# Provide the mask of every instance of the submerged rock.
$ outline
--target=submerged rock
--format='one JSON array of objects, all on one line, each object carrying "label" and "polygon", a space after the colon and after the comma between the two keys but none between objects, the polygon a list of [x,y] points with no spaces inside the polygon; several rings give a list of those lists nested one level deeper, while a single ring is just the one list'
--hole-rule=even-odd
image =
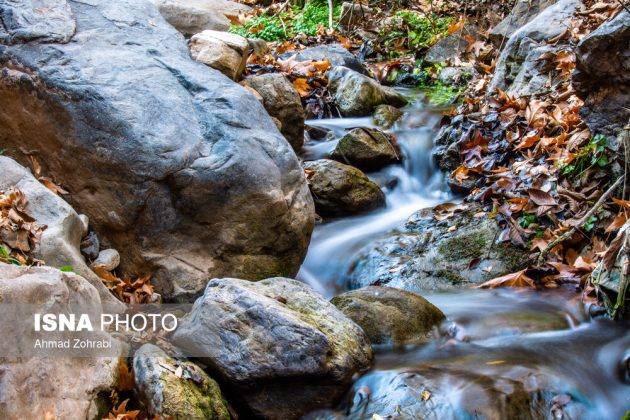
[{"label": "submerged rock", "polygon": [[219,31],[206,30],[193,36],[189,42],[189,46],[192,58],[221,72],[233,80],[239,80],[245,68],[250,47],[246,38],[238,35]]},{"label": "submerged rock", "polygon": [[304,142],[304,111],[299,94],[286,76],[280,73],[270,73],[252,77],[241,82],[242,85],[253,88],[261,97],[265,108],[271,117],[276,118],[280,121],[281,125],[280,131],[286,138],[296,152],[300,151]]},{"label": "submerged rock", "polygon": [[572,83],[577,93],[585,102],[580,114],[588,126],[592,133],[603,133],[607,135],[622,136],[623,130],[630,117],[630,112],[627,106],[630,101],[630,12],[622,11],[613,19],[603,23],[600,27],[582,39],[576,48],[576,70],[573,75]]},{"label": "submerged rock", "polygon": [[[146,344],[136,351],[133,362],[134,377],[136,388],[150,415],[177,420],[229,420],[231,417],[222,397],[219,385],[200,368],[191,362],[176,360],[170,357],[161,349],[151,344]],[[181,369],[181,374],[177,375],[178,369]]]},{"label": "submerged rock", "polygon": [[338,216],[350,214],[355,214],[375,209],[385,205],[385,196],[382,190],[361,171],[351,166],[327,159],[323,159],[304,163],[305,170],[309,171],[308,180],[310,188],[314,198],[317,213],[323,216]]},{"label": "submerged rock", "polygon": [[[29,315],[28,325],[20,325],[21,318],[14,323],[4,318],[2,330],[4,338],[11,337],[9,347],[3,346],[3,355],[0,359],[0,417],[4,419],[43,419],[47,418],[70,419],[80,418],[84,419],[103,418],[107,414],[100,409],[106,404],[105,398],[115,389],[118,378],[118,357],[23,357],[8,357],[7,349],[20,349],[22,344],[30,347],[26,350],[32,352],[35,338],[55,340],[61,336],[68,340],[68,334],[46,333],[33,333],[32,309],[26,305],[35,305],[45,313],[65,313],[80,308],[83,314],[87,308],[99,317],[101,309],[101,302],[97,290],[81,276],[47,267],[22,267],[0,263],[0,301],[4,305],[14,305],[15,309],[25,308],[24,316]],[[123,354],[118,342],[105,333],[88,333],[90,339],[108,339],[112,344],[111,352]],[[71,354],[77,355],[78,351],[70,349]],[[72,337],[77,337],[75,332]]]},{"label": "submerged rock", "polygon": [[[91,226],[105,247],[120,251],[122,275],[152,275],[152,282],[166,301],[187,301],[201,294],[210,277],[228,275],[254,280],[280,274],[294,276],[305,256],[314,221],[314,208],[304,174],[295,153],[254,96],[219,72],[192,60],[184,38],[162,18],[155,5],[149,0],[88,1],[52,1],[31,19],[15,21],[11,38],[0,24],[0,143],[8,155],[25,164],[27,160],[21,150],[37,151],[43,172],[72,193],[66,197],[76,210],[89,216]],[[3,16],[16,16],[32,12],[31,1],[3,2]],[[76,24],[76,34],[69,29],[61,36],[56,26],[44,31],[58,19],[69,28]]]},{"label": "submerged rock", "polygon": [[382,285],[418,292],[430,290],[449,290],[472,286],[502,275],[517,271],[526,260],[525,251],[507,243],[496,243],[500,230],[494,219],[490,219],[485,213],[475,216],[481,209],[476,206],[440,222],[434,218],[432,209],[424,209],[412,216],[401,231],[392,233],[387,237],[366,247],[354,263],[350,277],[352,288],[358,288],[373,284]]},{"label": "submerged rock", "polygon": [[190,36],[201,32],[205,30],[226,31],[231,27],[231,23],[230,18],[238,18],[239,14],[246,14],[252,11],[250,7],[241,3],[224,0],[156,0],[160,12],[167,21],[179,31],[185,35]]},{"label": "submerged rock", "polygon": [[356,167],[363,170],[368,171],[377,170],[394,163],[400,162],[400,152],[389,137],[383,132],[377,129],[363,128],[357,128],[351,130],[342,137],[333,151],[330,156],[333,159]]},{"label": "submerged rock", "polygon": [[332,93],[336,104],[339,108],[342,114],[347,117],[356,116],[366,116],[371,115],[374,110],[378,105],[387,104],[397,107],[401,107],[407,105],[407,100],[400,94],[393,89],[388,87],[382,86],[375,80],[361,74],[346,67],[338,66],[328,72],[328,87]]},{"label": "submerged rock", "polygon": [[517,97],[524,96],[541,95],[548,92],[551,87],[548,82],[550,65],[546,60],[539,60],[543,54],[556,52],[560,47],[548,44],[544,42],[552,39],[562,34],[568,29],[571,17],[575,11],[576,7],[581,4],[580,0],[560,0],[555,4],[548,7],[541,12],[533,19],[516,31],[509,39],[499,58],[493,78],[487,90],[489,94],[493,94],[497,88],[504,90],[509,95]]},{"label": "submerged rock", "polygon": [[5,191],[11,187],[15,187],[24,193],[28,202],[27,213],[39,223],[48,226],[43,232],[38,247],[30,253],[33,257],[44,261],[50,267],[72,267],[73,271],[87,280],[99,293],[100,299],[105,303],[115,305],[122,305],[107,288],[99,277],[94,274],[86,264],[80,250],[82,238],[85,234],[85,225],[82,219],[70,205],[34,178],[30,171],[8,157],[0,156],[0,191]]},{"label": "submerged rock", "polygon": [[351,383],[354,374],[365,371],[371,364],[372,352],[368,339],[360,328],[330,303],[299,281],[282,278],[272,278],[255,283],[234,279],[216,279],[209,282],[204,295],[197,300],[191,313],[184,318],[174,335],[174,342],[188,353],[197,356],[229,386],[235,398],[241,400],[254,415],[267,418],[294,419],[315,408],[329,406],[337,401]]},{"label": "submerged rock", "polygon": [[373,116],[373,121],[379,126],[383,128],[388,129],[392,127],[396,121],[397,121],[402,117],[403,113],[397,108],[393,106],[389,105],[380,105],[376,107]]},{"label": "submerged rock", "polygon": [[296,56],[296,61],[304,61],[311,60],[320,61],[326,59],[328,60],[332,67],[342,66],[363,74],[367,74],[367,71],[359,59],[351,53],[345,48],[338,44],[331,44],[327,45],[321,45],[307,48],[298,52]]},{"label": "submerged rock", "polygon": [[398,345],[422,343],[428,341],[431,334],[445,318],[444,314],[436,307],[419,295],[406,291],[387,287],[370,286],[341,294],[330,301],[365,331],[373,344],[391,344]]}]

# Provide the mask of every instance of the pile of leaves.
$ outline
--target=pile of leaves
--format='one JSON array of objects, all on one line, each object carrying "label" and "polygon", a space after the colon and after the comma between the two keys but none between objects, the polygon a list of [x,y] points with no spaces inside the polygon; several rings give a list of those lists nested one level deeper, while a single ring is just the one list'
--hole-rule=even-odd
[{"label": "pile of leaves", "polygon": [[121,278],[114,273],[106,270],[104,266],[97,265],[92,267],[93,271],[102,279],[104,283],[118,299],[125,303],[132,304],[152,303],[154,288],[151,284],[151,275],[147,275],[132,279],[127,277]]},{"label": "pile of leaves", "polygon": [[567,282],[580,284],[586,295],[593,296],[594,288],[588,283],[589,276],[605,255],[612,236],[628,219],[629,203],[623,196],[615,197],[622,179],[613,179],[611,169],[613,157],[608,148],[608,139],[600,135],[592,136],[578,114],[584,103],[573,93],[570,80],[575,64],[574,47],[580,39],[619,11],[620,5],[612,1],[596,3],[591,10],[576,13],[566,32],[552,42],[556,45],[555,52],[545,54],[538,59],[549,63],[549,94],[535,98],[517,98],[499,90],[488,95],[487,89],[495,64],[478,61],[475,65],[481,75],[470,84],[463,104],[445,119],[445,123],[458,124],[464,134],[458,145],[462,164],[450,174],[449,183],[469,192],[468,199],[493,205],[488,216],[494,218],[503,230],[498,239],[528,249],[530,253],[528,268],[487,282],[482,287],[512,286],[553,287]]},{"label": "pile of leaves", "polygon": [[27,213],[28,201],[24,193],[14,187],[5,192],[0,191],[0,262],[19,265],[40,265],[44,262],[32,258],[30,254],[38,245],[42,234],[47,227],[36,222],[36,220]]}]

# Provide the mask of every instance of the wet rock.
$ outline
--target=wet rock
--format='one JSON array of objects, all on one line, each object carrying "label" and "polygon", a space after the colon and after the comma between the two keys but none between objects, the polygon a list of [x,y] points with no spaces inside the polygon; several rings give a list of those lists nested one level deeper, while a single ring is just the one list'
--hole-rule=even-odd
[{"label": "wet rock", "polygon": [[356,128],[345,134],[340,140],[330,156],[331,158],[367,171],[377,170],[394,163],[400,162],[400,152],[387,135],[378,129],[360,128]]},{"label": "wet rock", "polygon": [[466,24],[462,29],[439,40],[429,48],[423,58],[424,64],[430,66],[438,64],[443,64],[457,57],[464,52],[468,45],[468,42],[463,38],[466,36],[471,36],[476,39],[479,35],[479,29],[472,25]]},{"label": "wet rock", "polygon": [[[161,349],[151,344],[146,344],[136,351],[133,361],[134,378],[137,390],[147,408],[150,415],[162,418],[201,420],[227,420],[231,418],[228,410],[222,398],[220,389],[217,383],[200,368],[191,362],[176,360],[170,357]],[[181,368],[181,375],[175,374]]]},{"label": "wet rock", "polygon": [[107,271],[113,271],[119,266],[120,262],[120,254],[114,249],[105,249],[107,250],[100,251],[97,258],[91,265],[92,268],[99,266]]},{"label": "wet rock", "polygon": [[434,218],[432,209],[424,209],[413,215],[399,232],[392,232],[389,236],[366,247],[354,263],[350,279],[353,288],[376,284],[417,292],[432,290],[449,290],[469,287],[518,270],[525,261],[524,255],[526,251],[507,243],[495,244],[500,232],[495,220],[489,218],[486,213],[478,214],[482,209],[471,204],[472,208],[440,222]]},{"label": "wet rock", "polygon": [[235,397],[243,402],[254,415],[269,418],[293,419],[315,408],[329,406],[335,402],[351,383],[353,375],[368,369],[372,359],[372,351],[365,333],[334,306],[301,282],[282,278],[272,278],[255,283],[234,279],[216,279],[209,282],[204,295],[196,303],[191,313],[183,319],[174,335],[174,343],[191,354],[202,355],[201,359],[228,384]]},{"label": "wet rock", "polygon": [[556,65],[540,58],[543,54],[556,52],[561,46],[548,45],[544,42],[562,34],[567,30],[570,20],[577,6],[582,3],[578,0],[560,0],[555,4],[546,8],[528,23],[516,31],[509,39],[499,58],[493,78],[488,88],[488,93],[493,94],[498,87],[512,96],[533,96],[548,93],[551,87],[548,83],[549,77],[548,72]]},{"label": "wet rock", "polygon": [[[578,400],[574,400],[555,385],[552,377],[529,369],[522,368],[513,372],[497,369],[498,373],[476,372],[466,372],[456,363],[444,366],[432,366],[425,370],[399,372],[393,371],[385,371],[370,373],[359,380],[353,386],[345,418],[354,420],[370,418],[375,414],[383,418],[428,419],[465,418],[506,419],[537,419],[549,417],[549,413],[553,412],[561,418],[585,418],[587,408]],[[470,357],[483,367],[484,358]],[[369,397],[365,391],[369,389]]]},{"label": "wet rock", "polygon": [[378,105],[385,104],[391,105],[397,107],[401,107],[407,104],[407,100],[400,94],[391,88],[382,86],[375,80],[354,71],[346,67],[338,66],[328,72],[328,87],[331,91],[334,99],[342,114],[347,117],[354,116],[366,116],[371,114]]},{"label": "wet rock", "polygon": [[543,10],[549,6],[555,4],[558,0],[518,0],[514,5],[510,13],[498,24],[490,31],[488,38],[492,42],[497,46],[504,42],[516,31],[530,21]]},{"label": "wet rock", "polygon": [[360,60],[346,49],[338,44],[331,44],[327,45],[321,45],[304,49],[297,53],[296,58],[297,61],[304,61],[311,60],[320,61],[327,58],[332,67],[342,66],[363,74],[367,74],[367,71]]},{"label": "wet rock", "polygon": [[577,93],[585,102],[580,113],[592,133],[602,133],[609,136],[622,136],[622,132],[630,117],[627,105],[630,101],[630,12],[620,12],[615,18],[604,23],[597,29],[582,39],[576,48],[576,70],[573,75],[572,83]]},{"label": "wet rock", "polygon": [[205,30],[224,31],[229,30],[231,23],[230,18],[238,18],[239,14],[246,14],[250,12],[251,8],[241,3],[224,0],[157,0],[156,2],[160,12],[167,21],[179,31],[185,35],[190,36],[201,32]]},{"label": "wet rock", "polygon": [[84,222],[68,203],[48,189],[33,177],[30,171],[8,157],[0,156],[0,190],[6,191],[9,187],[15,187],[24,193],[29,203],[27,208],[28,214],[35,218],[37,222],[47,226],[40,239],[39,247],[32,251],[32,257],[42,260],[50,267],[63,267],[70,266],[74,272],[82,276],[97,289],[103,303],[116,305],[120,303],[104,285],[100,278],[93,273],[85,263],[80,250],[84,229]]},{"label": "wet rock", "polygon": [[190,41],[189,46],[192,58],[215,69],[220,71],[231,79],[236,80],[240,78],[245,68],[249,49],[249,44],[246,38],[238,35],[219,31],[206,30],[193,36]]},{"label": "wet rock", "polygon": [[327,159],[323,159],[304,163],[305,170],[309,171],[308,180],[310,188],[314,198],[317,213],[323,216],[337,216],[360,213],[378,208],[385,205],[385,196],[379,187],[374,183],[361,171],[351,166]]},{"label": "wet rock", "polygon": [[[52,32],[23,43],[0,38],[0,143],[8,155],[23,163],[28,161],[20,150],[36,151],[44,173],[72,192],[66,198],[78,212],[86,214],[104,247],[117,249],[122,256],[121,275],[153,274],[152,282],[166,301],[188,301],[202,293],[209,277],[229,275],[254,280],[278,274],[295,275],[306,252],[314,221],[314,208],[303,171],[294,152],[255,97],[220,73],[191,59],[184,37],[162,18],[154,4],[146,0],[131,0],[84,2],[59,0],[54,7],[70,6],[77,30],[70,43],[47,44]],[[32,10],[29,1],[3,3],[3,13],[17,15]],[[14,22],[26,31],[31,23]],[[46,9],[42,20],[54,12]]]},{"label": "wet rock", "polygon": [[302,147],[304,140],[304,111],[299,94],[285,75],[278,73],[268,73],[270,74],[259,75],[245,80],[240,84],[253,88],[262,98],[263,104],[269,115],[279,120],[282,128],[280,130],[289,142],[295,151],[299,151]]},{"label": "wet rock", "polygon": [[393,106],[389,105],[380,105],[376,107],[373,116],[373,121],[379,126],[385,129],[389,129],[393,126],[395,122],[401,118],[403,114],[399,109]]},{"label": "wet rock", "polygon": [[461,165],[462,161],[459,151],[459,144],[465,132],[462,123],[463,117],[461,117],[442,127],[441,127],[434,141],[434,146],[432,150],[432,155],[438,167],[444,171],[451,172]]},{"label": "wet rock", "polygon": [[83,255],[90,261],[95,260],[98,256],[100,248],[100,243],[96,234],[94,231],[90,231],[81,241],[80,246],[80,250]]},{"label": "wet rock", "polygon": [[[85,357],[3,357],[8,354],[3,348],[3,356],[0,360],[0,417],[4,419],[36,419],[53,418],[66,419],[75,418],[88,419],[105,417],[106,413],[98,411],[105,401],[104,395],[108,395],[115,389],[118,376],[118,357],[89,358]],[[73,273],[65,273],[51,267],[21,267],[0,263],[0,300],[3,305],[14,305],[18,308],[36,304],[44,311],[50,313],[65,313],[79,306],[100,312],[101,302],[98,291],[83,278]],[[34,337],[24,334],[32,331],[32,314],[25,331],[3,318],[2,332],[13,338],[10,345],[14,349],[20,348],[19,340],[26,340],[23,344],[33,349]],[[55,333],[48,333],[46,338],[55,339]],[[118,346],[117,341],[112,339],[113,346]],[[91,339],[100,338],[90,334]]]},{"label": "wet rock", "polygon": [[342,294],[332,299],[331,302],[364,330],[373,344],[392,344],[396,345],[415,344],[426,342],[445,317],[441,311],[421,296],[411,292],[387,287],[369,286]]}]

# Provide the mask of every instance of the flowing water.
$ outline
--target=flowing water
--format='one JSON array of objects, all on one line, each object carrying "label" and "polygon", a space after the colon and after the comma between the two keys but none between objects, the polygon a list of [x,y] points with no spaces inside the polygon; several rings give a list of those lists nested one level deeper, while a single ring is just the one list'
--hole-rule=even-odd
[{"label": "flowing water", "polygon": [[[421,419],[620,419],[630,408],[630,330],[628,326],[592,316],[590,307],[582,303],[574,287],[565,286],[551,291],[539,292],[527,290],[464,290],[457,292],[425,294],[426,298],[442,310],[448,318],[433,340],[426,345],[402,348],[376,347],[375,368],[357,380],[346,398],[337,411],[325,411],[315,414],[310,418],[337,418],[372,419],[375,414],[384,418]],[[347,290],[347,275],[349,267],[357,253],[368,244],[404,222],[415,211],[452,199],[442,176],[434,167],[431,156],[432,141],[438,128],[441,112],[425,108],[421,96],[406,111],[401,121],[390,131],[395,134],[404,156],[403,164],[389,167],[377,173],[367,174],[386,192],[387,208],[364,215],[329,221],[316,227],[308,253],[298,278],[330,298]],[[306,142],[303,157],[308,160],[323,158],[333,149],[341,136],[350,128],[373,126],[369,117],[307,121],[308,125],[331,130],[326,140]]]}]

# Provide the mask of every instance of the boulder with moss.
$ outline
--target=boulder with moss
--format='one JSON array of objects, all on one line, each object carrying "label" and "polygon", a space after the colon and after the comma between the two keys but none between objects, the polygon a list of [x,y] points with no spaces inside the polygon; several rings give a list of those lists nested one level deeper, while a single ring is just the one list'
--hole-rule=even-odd
[{"label": "boulder with moss", "polygon": [[357,288],[377,284],[418,292],[431,290],[436,291],[457,289],[473,286],[502,275],[517,271],[526,261],[527,251],[507,243],[496,243],[501,231],[495,220],[488,217],[488,213],[478,206],[471,204],[469,209],[441,221],[436,220],[432,209],[424,209],[413,215],[401,229],[370,245],[361,252],[353,264],[350,280],[352,287]]},{"label": "boulder with moss", "polygon": [[400,162],[401,158],[400,152],[397,146],[389,136],[383,132],[377,129],[363,128],[355,128],[342,137],[333,151],[330,156],[331,158],[367,171],[377,170],[394,163]]},{"label": "boulder with moss", "polygon": [[339,216],[351,214],[356,214],[376,209],[385,205],[385,196],[382,190],[361,171],[354,167],[332,160],[323,159],[303,163],[307,174],[307,178],[311,192],[313,196],[317,213],[323,216]]},{"label": "boulder with moss", "polygon": [[334,101],[343,115],[347,117],[358,116],[366,116],[371,115],[375,108],[379,105],[386,104],[401,108],[407,104],[407,100],[399,93],[392,88],[381,86],[377,81],[348,68],[342,66],[338,66],[329,71],[327,75],[328,79],[328,87],[333,95]]},{"label": "boulder with moss", "polygon": [[134,377],[136,388],[150,414],[162,418],[171,418],[175,420],[230,420],[230,414],[222,397],[219,385],[195,364],[188,361],[181,361],[170,357],[161,349],[151,344],[145,344],[136,353],[133,361]]},{"label": "boulder with moss", "polygon": [[395,107],[390,105],[380,105],[375,108],[373,116],[373,120],[375,124],[382,128],[387,129],[391,128],[403,115],[402,111]]},{"label": "boulder with moss", "polygon": [[315,408],[330,406],[338,400],[351,384],[353,376],[368,369],[372,360],[372,350],[364,331],[329,302],[301,282],[284,278],[273,278],[254,283],[243,280],[226,278],[210,280],[204,295],[198,299],[191,312],[183,319],[174,335],[174,343],[187,353],[196,356],[221,378],[227,389],[244,408],[246,415],[268,418],[294,419]]},{"label": "boulder with moss", "polygon": [[395,345],[416,344],[428,341],[434,330],[445,318],[444,314],[435,306],[419,295],[415,293],[388,287],[370,286],[341,294],[330,301],[365,331],[373,344],[391,344]]}]

